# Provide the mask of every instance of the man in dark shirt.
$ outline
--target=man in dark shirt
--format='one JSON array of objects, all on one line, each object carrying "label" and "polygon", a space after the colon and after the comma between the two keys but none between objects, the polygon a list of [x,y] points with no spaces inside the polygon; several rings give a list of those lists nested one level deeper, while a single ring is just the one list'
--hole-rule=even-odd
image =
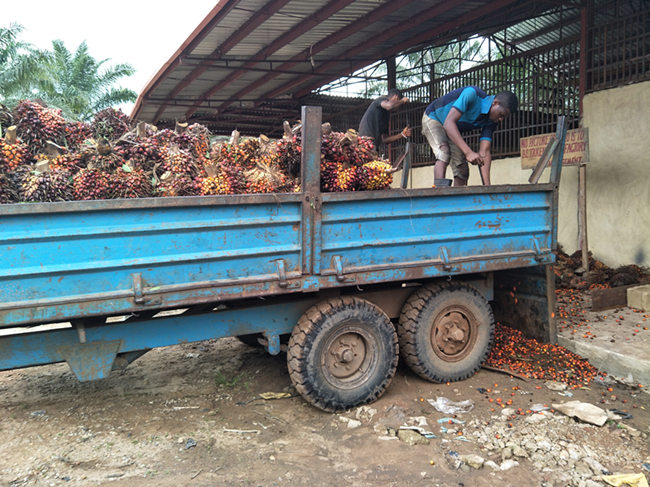
[{"label": "man in dark shirt", "polygon": [[373,101],[364,114],[361,120],[358,133],[362,136],[372,137],[376,148],[383,144],[394,142],[402,138],[408,138],[411,134],[411,128],[407,126],[400,132],[392,136],[388,136],[390,112],[400,107],[409,101],[398,89],[391,89],[386,96],[380,96]]},{"label": "man in dark shirt", "polygon": [[[457,89],[437,99],[427,107],[422,119],[422,131],[433,151],[436,159],[434,170],[434,179],[444,179],[447,165],[451,165],[453,173],[455,186],[466,185],[469,175],[468,162],[479,166],[484,185],[490,185],[491,148],[492,134],[499,122],[518,110],[518,100],[512,92],[507,91],[490,96],[474,85]],[[465,141],[460,133],[482,128],[478,153],[472,150]]]}]

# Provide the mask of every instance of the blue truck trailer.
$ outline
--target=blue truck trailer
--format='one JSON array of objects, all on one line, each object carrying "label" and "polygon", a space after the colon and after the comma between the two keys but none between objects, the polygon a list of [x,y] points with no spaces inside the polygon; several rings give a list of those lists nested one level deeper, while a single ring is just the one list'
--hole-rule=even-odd
[{"label": "blue truck trailer", "polygon": [[[162,198],[0,205],[0,371],[65,361],[81,381],[101,379],[155,347],[230,336],[263,344],[272,355],[285,349],[291,380],[301,395],[314,406],[327,411],[342,410],[376,400],[387,388],[395,372],[399,356],[419,375],[431,381],[462,380],[476,372],[488,355],[495,331],[492,304],[502,313],[517,313],[520,323],[528,322],[533,335],[543,328],[546,339],[552,339],[552,288],[549,273],[557,243],[557,196],[563,144],[556,144],[549,183],[479,187],[455,187],[336,193],[320,193],[321,112],[319,107],[303,107],[301,193]],[[557,139],[563,139],[565,128],[558,125]],[[520,293],[515,311],[513,289]]]}]

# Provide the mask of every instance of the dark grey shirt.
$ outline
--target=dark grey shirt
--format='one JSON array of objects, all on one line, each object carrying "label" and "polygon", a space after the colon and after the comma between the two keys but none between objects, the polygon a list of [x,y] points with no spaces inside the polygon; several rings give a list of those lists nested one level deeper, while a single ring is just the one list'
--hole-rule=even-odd
[{"label": "dark grey shirt", "polygon": [[388,96],[380,96],[373,101],[364,114],[359,125],[358,135],[372,137],[376,147],[382,144],[382,134],[388,135],[390,114],[389,111],[381,107],[381,103],[388,100]]}]

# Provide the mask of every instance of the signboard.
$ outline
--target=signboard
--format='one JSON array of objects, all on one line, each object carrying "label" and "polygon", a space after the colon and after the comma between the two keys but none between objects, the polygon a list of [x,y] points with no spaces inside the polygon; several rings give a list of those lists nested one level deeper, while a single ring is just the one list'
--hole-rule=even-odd
[{"label": "signboard", "polygon": [[[564,153],[562,162],[563,166],[575,166],[587,162],[588,144],[588,130],[586,127],[567,131],[565,142]],[[522,169],[531,169],[535,167],[548,143],[555,133],[549,133],[523,138],[520,139],[521,158]]]}]

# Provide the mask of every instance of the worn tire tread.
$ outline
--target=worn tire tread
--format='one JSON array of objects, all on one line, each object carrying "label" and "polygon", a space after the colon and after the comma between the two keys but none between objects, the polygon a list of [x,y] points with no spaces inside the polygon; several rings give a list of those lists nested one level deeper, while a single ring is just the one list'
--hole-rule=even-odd
[{"label": "worn tire tread", "polygon": [[[356,297],[337,297],[318,303],[304,313],[296,325],[289,341],[287,356],[288,369],[291,380],[297,390],[307,402],[320,409],[329,412],[339,411],[375,401],[383,394],[391,382],[396,370],[399,358],[399,343],[397,335],[389,318],[379,307],[363,299]],[[389,326],[392,331],[392,359],[388,366],[388,370],[384,377],[372,386],[363,399],[352,404],[335,397],[322,397],[312,380],[308,375],[307,366],[307,356],[318,334],[318,330],[325,319],[338,310],[355,306],[381,313],[385,320],[384,326]]]},{"label": "worn tire tread", "polygon": [[[422,287],[415,291],[407,300],[403,307],[397,328],[401,358],[414,372],[425,380],[440,383],[467,379],[476,373],[489,355],[494,339],[494,320],[491,308],[483,296],[472,287],[466,284],[453,281],[445,284],[428,287]],[[456,291],[460,290],[467,292],[486,305],[485,311],[488,318],[489,333],[488,344],[485,348],[476,362],[471,368],[455,374],[443,375],[433,370],[419,354],[417,344],[417,334],[421,317],[428,303],[443,293]]]}]

